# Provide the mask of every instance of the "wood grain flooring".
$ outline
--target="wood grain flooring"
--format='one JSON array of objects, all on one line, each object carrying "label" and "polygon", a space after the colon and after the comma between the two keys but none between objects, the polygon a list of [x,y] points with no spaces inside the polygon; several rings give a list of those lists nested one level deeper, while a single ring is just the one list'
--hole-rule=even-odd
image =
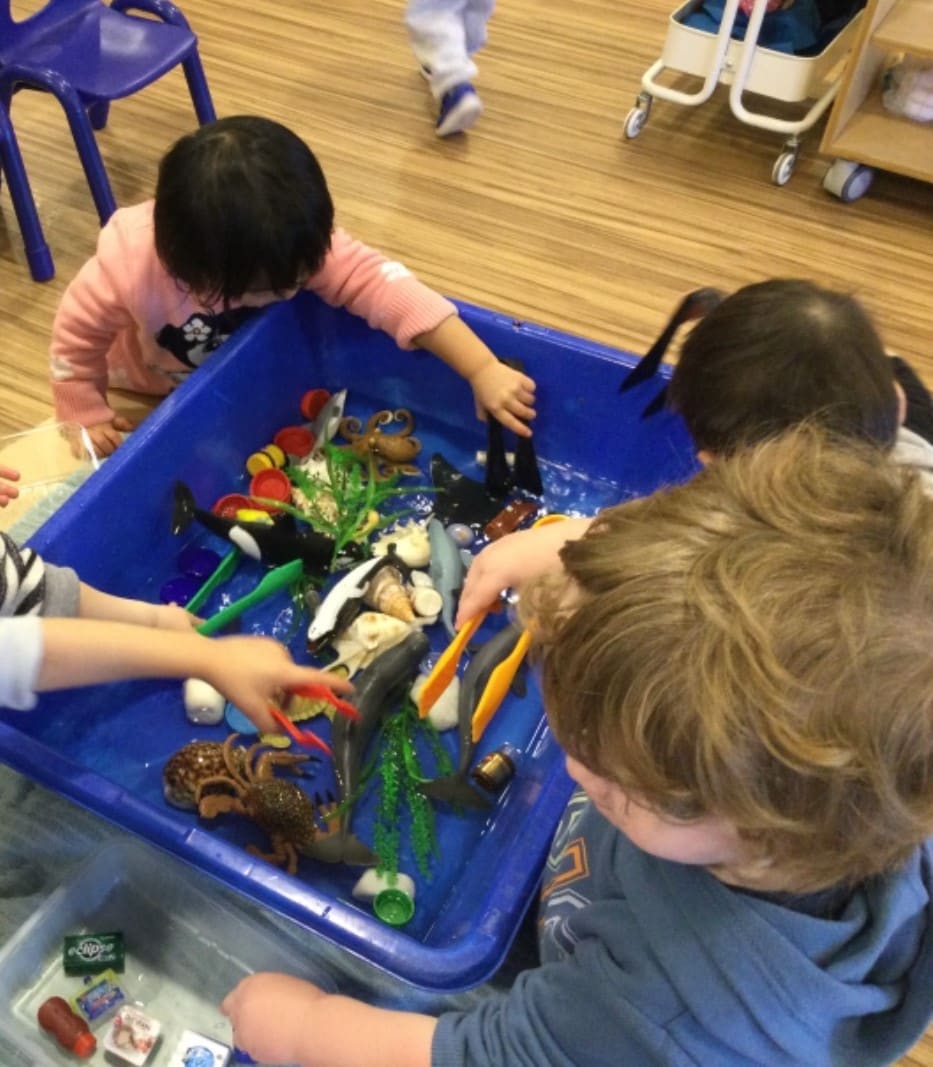
[{"label": "wood grain flooring", "polygon": [[[644,351],[683,292],[705,284],[728,289],[770,276],[802,276],[856,292],[872,311],[889,346],[905,355],[933,384],[933,187],[880,172],[868,196],[848,207],[825,193],[819,184],[829,161],[818,156],[819,128],[806,135],[796,173],[784,189],[770,184],[770,170],[782,144],[779,135],[750,129],[731,116],[724,88],[698,110],[657,101],[644,132],[632,143],[621,139],[621,124],[638,91],[641,75],[660,53],[672,0],[578,0],[572,6],[529,0],[503,2],[493,18],[477,84],[487,111],[469,135],[441,143],[434,137],[432,105],[405,41],[400,0],[186,0],[181,6],[200,35],[203,59],[219,115],[260,112],[292,126],[319,154],[335,198],[339,222],[356,236],[400,259],[443,292],[529,320],[637,351]],[[9,196],[0,195],[0,434],[31,426],[51,415],[45,365],[49,328],[61,291],[95,245],[97,220],[63,115],[55,100],[23,91],[14,99],[14,120],[57,269],[56,279],[41,286],[30,281]],[[183,78],[178,70],[134,97],[113,105],[109,127],[98,136],[119,204],[129,204],[150,196],[160,155],[195,121]],[[905,1063],[933,1067],[932,1036]]]}]

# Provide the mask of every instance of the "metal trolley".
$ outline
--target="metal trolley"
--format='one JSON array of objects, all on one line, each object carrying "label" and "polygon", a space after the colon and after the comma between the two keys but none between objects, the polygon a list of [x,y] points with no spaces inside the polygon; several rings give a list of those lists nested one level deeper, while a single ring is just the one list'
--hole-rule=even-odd
[{"label": "metal trolley", "polygon": [[[768,49],[757,44],[768,0],[755,0],[743,41],[732,39],[731,33],[739,11],[739,0],[726,0],[722,21],[716,34],[685,25],[684,18],[701,7],[703,0],[687,0],[670,18],[662,56],[644,73],[636,103],[624,120],[624,137],[634,139],[643,129],[655,97],[694,108],[709,100],[719,83],[730,85],[729,100],[732,113],[746,124],[784,135],[786,139],[771,171],[772,181],[779,186],[788,183],[799,155],[801,135],[811,128],[831,105],[840,88],[844,60],[851,47],[862,13],[858,12],[818,55],[804,57]],[[812,101],[804,116],[793,120],[750,109],[744,99],[746,92],[786,103],[801,104]],[[664,71],[701,77],[705,80],[698,91],[691,93],[660,84],[658,78]]]}]

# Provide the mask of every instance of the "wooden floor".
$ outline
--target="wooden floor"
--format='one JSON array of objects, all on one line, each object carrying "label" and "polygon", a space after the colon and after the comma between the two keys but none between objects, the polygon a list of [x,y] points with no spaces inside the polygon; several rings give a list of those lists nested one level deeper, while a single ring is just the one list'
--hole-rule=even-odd
[{"label": "wooden floor", "polygon": [[[487,111],[470,135],[443,143],[433,136],[431,102],[405,42],[400,0],[182,0],[182,7],[201,36],[202,54],[219,115],[260,112],[290,124],[317,152],[328,176],[341,223],[356,236],[390,253],[444,292],[509,314],[637,351],[645,349],[683,292],[706,284],[728,289],[770,276],[803,276],[857,292],[873,312],[890,347],[903,353],[933,384],[933,187],[881,173],[866,198],[848,207],[821,190],[827,160],[818,156],[819,130],[809,133],[791,184],[779,189],[768,179],[782,139],[732,119],[722,89],[700,110],[657,102],[643,134],[633,143],[620,139],[621,122],[636,97],[641,74],[659,56],[673,0],[578,0],[572,7],[535,0],[509,0],[495,13],[477,84]],[[0,194],[0,433],[32,426],[50,415],[45,351],[52,315],[64,285],[93,249],[98,224],[61,110],[51,99],[24,91],[14,101],[14,120],[57,268],[56,280],[41,286],[30,281],[8,194]],[[109,127],[99,138],[119,204],[130,204],[150,195],[160,155],[194,120],[181,72],[176,73],[113,108]],[[933,1066],[932,1036],[906,1062]]]}]

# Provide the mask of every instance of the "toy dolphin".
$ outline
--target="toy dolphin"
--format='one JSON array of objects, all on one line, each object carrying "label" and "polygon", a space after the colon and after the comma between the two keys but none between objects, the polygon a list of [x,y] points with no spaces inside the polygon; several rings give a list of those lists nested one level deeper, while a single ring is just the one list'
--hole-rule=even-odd
[{"label": "toy dolphin", "polygon": [[522,630],[511,623],[481,646],[471,657],[461,681],[458,706],[459,761],[455,774],[420,784],[420,791],[431,798],[469,807],[486,809],[491,806],[491,801],[478,793],[469,785],[467,778],[476,743],[473,738],[473,718],[475,710],[495,668],[513,652],[522,635]]},{"label": "toy dolphin", "polygon": [[325,862],[341,862],[353,865],[375,865],[379,860],[367,846],[349,831],[350,803],[358,790],[362,760],[366,749],[382,719],[391,708],[394,696],[406,692],[430,646],[429,640],[421,630],[414,630],[399,644],[383,653],[357,677],[352,701],[360,715],[358,723],[339,715],[334,719],[331,743],[334,754],[334,769],[340,793],[342,812],[339,832],[320,838],[302,852]]},{"label": "toy dolphin", "polygon": [[[334,548],[334,540],[308,527],[301,530],[290,516],[278,516],[273,522],[243,521],[221,517],[197,506],[191,489],[184,483],[176,482],[174,492],[174,507],[171,532],[178,535],[194,521],[233,544],[246,555],[270,567],[278,566],[300,558],[307,571],[327,573],[330,569]],[[346,547],[349,553],[360,551],[359,546],[351,545]]]},{"label": "toy dolphin", "polygon": [[458,546],[453,540],[437,517],[432,517],[427,525],[431,553],[429,567],[429,573],[432,583],[442,598],[442,607],[441,618],[446,629],[452,637],[455,633],[453,621],[456,604],[463,583],[464,571],[464,563]]}]

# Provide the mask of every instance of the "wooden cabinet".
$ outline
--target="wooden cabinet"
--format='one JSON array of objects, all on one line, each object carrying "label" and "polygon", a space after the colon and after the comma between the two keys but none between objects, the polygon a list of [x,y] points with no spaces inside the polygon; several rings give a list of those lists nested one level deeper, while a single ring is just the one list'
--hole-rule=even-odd
[{"label": "wooden cabinet", "polygon": [[933,124],[917,122],[896,115],[884,108],[881,99],[881,77],[893,54],[904,53],[933,65],[933,0],[869,0],[853,53],[850,57],[821,144],[822,153],[837,157],[823,184],[844,200],[854,200],[868,188],[873,166],[933,183]]}]

